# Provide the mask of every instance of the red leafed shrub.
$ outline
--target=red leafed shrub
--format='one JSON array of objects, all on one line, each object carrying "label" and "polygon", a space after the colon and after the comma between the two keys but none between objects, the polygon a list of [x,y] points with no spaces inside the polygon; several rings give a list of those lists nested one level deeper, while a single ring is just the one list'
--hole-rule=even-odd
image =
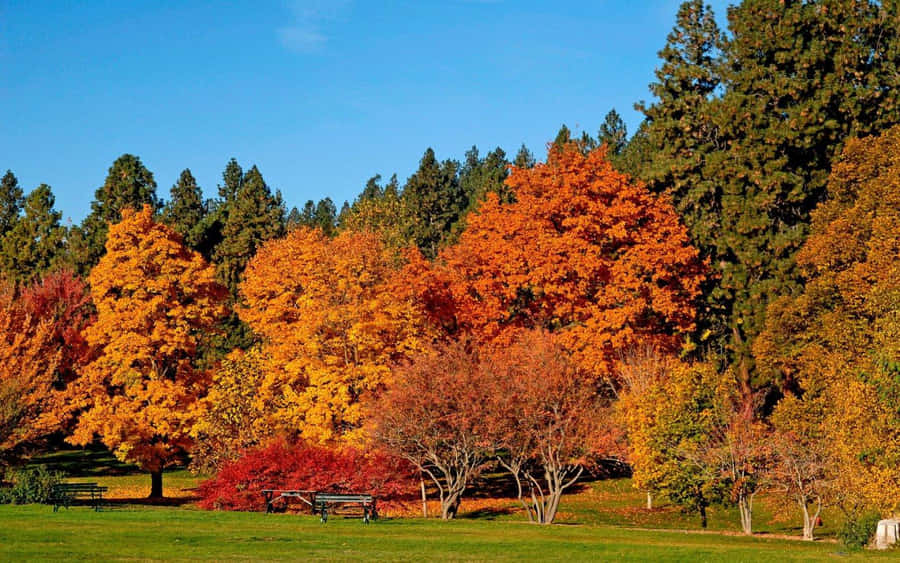
[{"label": "red leafed shrub", "polygon": [[293,489],[340,493],[370,493],[376,495],[380,503],[401,501],[415,493],[414,469],[404,460],[381,453],[365,453],[352,448],[333,449],[303,443],[293,444],[277,440],[267,446],[246,450],[239,459],[224,466],[213,479],[203,482],[199,488],[201,507],[207,509],[258,511],[265,508],[261,489]]}]

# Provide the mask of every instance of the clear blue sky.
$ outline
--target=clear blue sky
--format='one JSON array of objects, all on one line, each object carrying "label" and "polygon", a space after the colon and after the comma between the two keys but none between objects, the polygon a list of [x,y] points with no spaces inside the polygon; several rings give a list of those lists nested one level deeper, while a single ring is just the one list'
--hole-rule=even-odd
[{"label": "clear blue sky", "polygon": [[[433,146],[439,158],[460,158],[475,143],[483,153],[498,145],[513,154],[523,142],[540,158],[561,124],[595,133],[607,111],[615,106],[633,132],[640,120],[632,103],[649,97],[648,86],[679,4],[678,0],[506,1],[477,0],[405,1],[166,2],[0,0],[0,170],[13,169],[27,192],[42,182],[51,184],[65,218],[80,222],[113,160],[126,151],[138,155],[153,173],[164,198],[181,170],[190,167],[208,196],[213,196],[227,160],[234,155],[245,169],[257,163],[269,185],[282,191],[289,207],[328,195],[339,205],[357,194],[371,175],[397,172],[402,182],[413,171],[426,147]],[[727,1],[711,2],[721,22]]]}]

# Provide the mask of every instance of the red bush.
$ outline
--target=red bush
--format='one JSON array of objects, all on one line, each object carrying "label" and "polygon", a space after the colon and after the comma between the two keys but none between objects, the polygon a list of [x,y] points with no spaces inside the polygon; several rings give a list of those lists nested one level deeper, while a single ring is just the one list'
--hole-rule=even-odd
[{"label": "red bush", "polygon": [[247,450],[239,459],[224,466],[214,478],[202,483],[198,489],[201,497],[200,506],[207,509],[257,511],[265,509],[262,489],[292,489],[339,493],[344,492],[370,493],[376,495],[380,503],[399,501],[414,493],[413,467],[398,458],[379,453],[366,454],[352,448],[333,449],[305,444],[290,444],[280,441],[266,446]]}]

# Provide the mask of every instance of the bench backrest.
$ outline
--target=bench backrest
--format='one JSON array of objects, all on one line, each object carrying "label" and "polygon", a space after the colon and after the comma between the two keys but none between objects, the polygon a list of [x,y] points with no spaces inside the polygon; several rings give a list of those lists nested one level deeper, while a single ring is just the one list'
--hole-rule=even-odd
[{"label": "bench backrest", "polygon": [[315,496],[315,502],[320,503],[348,502],[363,503],[372,503],[374,499],[374,496],[370,494],[341,494],[317,493]]},{"label": "bench backrest", "polygon": [[108,487],[104,486],[100,486],[95,483],[65,483],[53,485],[53,490],[60,492],[79,492],[84,491],[89,492],[96,491],[100,492],[107,491]]}]

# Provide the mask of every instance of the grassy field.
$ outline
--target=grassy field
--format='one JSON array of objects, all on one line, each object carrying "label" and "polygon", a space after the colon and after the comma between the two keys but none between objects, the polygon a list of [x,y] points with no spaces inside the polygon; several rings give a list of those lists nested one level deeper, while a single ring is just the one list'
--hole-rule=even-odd
[{"label": "grassy field", "polygon": [[465,519],[449,523],[419,519],[385,519],[365,527],[359,520],[334,519],[324,526],[311,516],[208,512],[185,508],[145,507],[94,512],[82,507],[54,513],[46,506],[0,506],[0,557],[3,561],[28,559],[123,560],[137,559],[222,560],[372,559],[383,560],[514,560],[526,559],[582,561],[590,560],[725,561],[809,561],[835,558],[890,557],[886,553],[846,554],[837,544],[671,532],[651,532],[607,526],[583,525],[534,526],[518,522]]},{"label": "grassy field", "polygon": [[[366,527],[358,520],[333,519],[323,526],[314,516],[295,514],[228,513],[200,511],[193,506],[194,489],[202,478],[183,470],[166,472],[164,483],[170,506],[151,506],[145,501],[150,478],[133,467],[119,463],[102,450],[62,451],[33,462],[66,472],[70,481],[96,481],[110,487],[111,507],[98,514],[83,506],[54,513],[48,506],[0,506],[0,560],[79,559],[283,560],[288,559],[471,560],[538,560],[779,561],[896,557],[898,553],[849,553],[832,539],[837,517],[826,513],[827,526],[817,531],[825,540],[812,543],[785,538],[800,535],[796,518],[773,511],[769,500],[762,497],[755,510],[757,537],[736,535],[738,516],[733,510],[712,509],[708,533],[697,530],[697,519],[669,505],[646,511],[642,494],[632,488],[627,478],[583,482],[575,493],[564,497],[558,525],[543,527],[526,524],[514,498],[493,498],[504,489],[501,478],[494,477],[480,489],[492,489],[489,496],[469,498],[463,502],[460,520],[446,523],[414,517],[386,518]],[[413,516],[421,509],[413,504],[404,513]]]}]

